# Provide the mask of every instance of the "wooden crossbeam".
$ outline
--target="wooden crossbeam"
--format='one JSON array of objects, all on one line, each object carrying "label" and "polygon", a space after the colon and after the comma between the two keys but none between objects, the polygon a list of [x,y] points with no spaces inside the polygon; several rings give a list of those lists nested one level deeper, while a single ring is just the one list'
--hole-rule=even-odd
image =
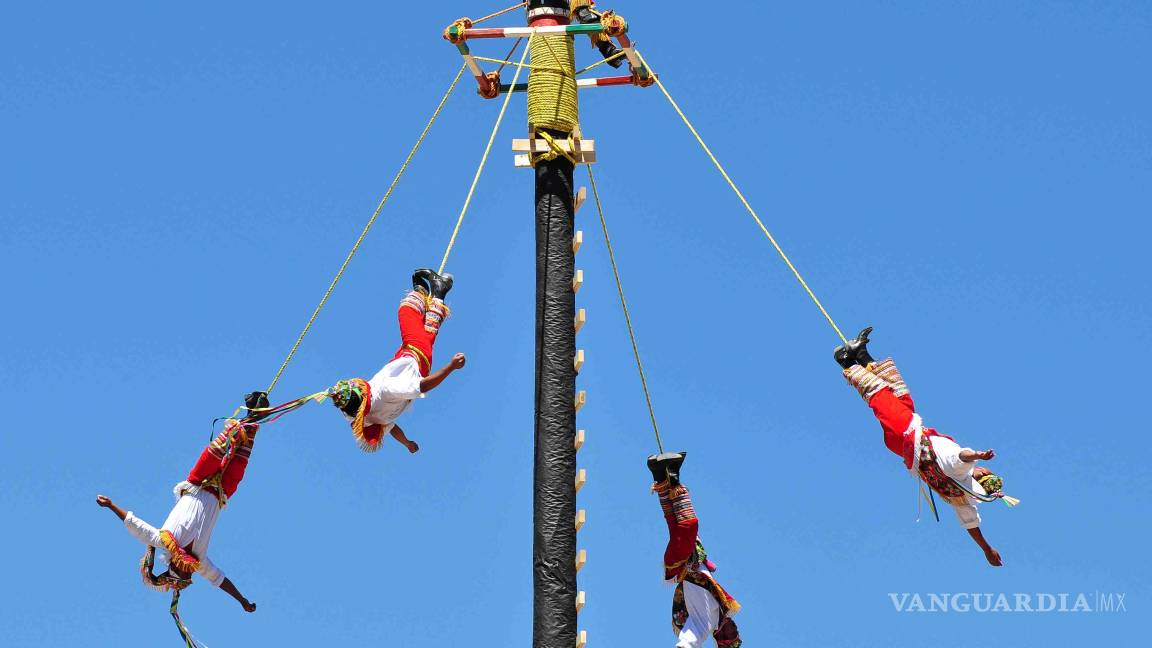
[{"label": "wooden crossbeam", "polygon": [[[514,163],[516,168],[532,168],[532,156],[549,153],[552,149],[550,143],[543,139],[513,139],[513,152],[518,154],[514,156]],[[594,164],[597,160],[594,140],[554,140],[557,146],[563,151],[571,155],[577,164]]]},{"label": "wooden crossbeam", "polygon": [[586,522],[586,511],[582,509],[577,512],[575,519],[575,528],[578,532],[583,527]]},{"label": "wooden crossbeam", "polygon": [[587,473],[585,469],[579,469],[577,475],[575,479],[575,488],[577,492],[584,486],[587,480]]},{"label": "wooden crossbeam", "polygon": [[574,360],[574,369],[578,374],[582,367],[585,362],[585,353],[583,349],[579,349],[576,353]]},{"label": "wooden crossbeam", "polygon": [[574,446],[576,450],[580,450],[585,442],[585,430],[581,429],[582,430],[578,430],[575,437]]},{"label": "wooden crossbeam", "polygon": [[586,310],[582,308],[578,310],[576,315],[574,319],[574,327],[577,334],[582,328],[586,322]]}]

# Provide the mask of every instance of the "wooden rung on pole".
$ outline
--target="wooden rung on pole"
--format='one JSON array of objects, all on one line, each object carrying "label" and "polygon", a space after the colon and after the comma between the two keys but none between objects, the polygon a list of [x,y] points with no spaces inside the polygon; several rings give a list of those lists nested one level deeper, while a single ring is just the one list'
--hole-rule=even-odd
[{"label": "wooden rung on pole", "polygon": [[575,479],[575,488],[577,492],[584,486],[587,480],[587,473],[585,469],[579,469],[577,475]]},{"label": "wooden rung on pole", "polygon": [[572,245],[573,254],[575,254],[579,251],[583,244],[583,240],[584,238],[582,230],[578,230],[574,235]]},{"label": "wooden rung on pole", "polygon": [[575,519],[575,528],[578,532],[583,527],[586,522],[586,511],[582,509],[577,512]]},{"label": "wooden rung on pole", "polygon": [[582,390],[577,393],[574,402],[574,406],[577,413],[586,403],[586,391]]},{"label": "wooden rung on pole", "polygon": [[585,605],[586,601],[586,593],[583,591],[579,591],[576,598],[576,606],[577,612],[581,611]]},{"label": "wooden rung on pole", "polygon": [[587,198],[587,187],[580,187],[574,197],[574,207],[573,214],[577,213],[583,205]]},{"label": "wooden rung on pole", "polygon": [[586,310],[582,308],[578,310],[574,320],[574,327],[577,334],[582,328],[586,322]]},{"label": "wooden rung on pole", "polygon": [[586,648],[587,642],[587,632],[582,630],[579,633],[576,645],[576,648]]},{"label": "wooden rung on pole", "polygon": [[572,288],[573,292],[578,292],[582,286],[584,281],[583,270],[577,270],[572,282]]},{"label": "wooden rung on pole", "polygon": [[576,372],[579,373],[582,367],[585,362],[585,353],[583,349],[577,350],[574,359],[574,367]]},{"label": "wooden rung on pole", "polygon": [[587,562],[587,551],[582,549],[578,551],[575,564],[576,564],[576,570],[579,571],[584,567]]},{"label": "wooden rung on pole", "polygon": [[575,450],[580,450],[585,442],[585,430],[581,429],[577,431],[575,438],[574,444]]},{"label": "wooden rung on pole", "polygon": [[[595,140],[585,139],[578,140],[572,139],[554,139],[555,143],[563,152],[578,155],[591,155],[593,163],[595,160]],[[550,152],[552,148],[548,141],[544,139],[512,139],[512,150],[516,153],[545,154]]]}]

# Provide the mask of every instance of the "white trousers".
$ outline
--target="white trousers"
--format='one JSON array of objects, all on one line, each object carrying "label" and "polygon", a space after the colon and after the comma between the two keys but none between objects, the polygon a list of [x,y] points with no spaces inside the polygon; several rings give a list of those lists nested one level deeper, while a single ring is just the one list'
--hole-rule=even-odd
[{"label": "white trousers", "polygon": [[712,637],[714,632],[718,627],[720,616],[720,605],[716,599],[710,591],[689,582],[683,583],[684,601],[689,616],[678,636],[677,648],[698,648],[705,645]]}]

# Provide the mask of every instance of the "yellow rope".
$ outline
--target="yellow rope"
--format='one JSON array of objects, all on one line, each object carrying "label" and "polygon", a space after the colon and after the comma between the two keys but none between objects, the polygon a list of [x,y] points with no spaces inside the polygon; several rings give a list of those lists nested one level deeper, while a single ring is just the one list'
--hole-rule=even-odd
[{"label": "yellow rope", "polygon": [[622,50],[607,58],[605,58],[595,63],[575,72],[574,76],[578,76],[595,68],[610,62],[626,55],[626,53]]},{"label": "yellow rope", "polygon": [[642,64],[649,70],[657,85],[716,167],[740,200],[801,285],[843,342],[847,345],[847,339],[835,322],[784,251],[756,213],[752,207],[680,107],[670,94],[658,76],[652,70],[642,55],[637,52]]},{"label": "yellow rope", "polygon": [[658,449],[661,454],[664,452],[654,409],[647,384],[646,377],[642,364],[634,331],[625,297],[613,247],[610,239],[605,217],[592,169],[591,164],[586,164],[591,187],[598,212],[609,257],[613,272],[633,351],[656,440]]},{"label": "yellow rope", "polygon": [[505,65],[511,65],[536,70],[552,72],[563,74],[568,74],[560,68],[552,68],[528,64],[517,63],[507,59],[499,59],[473,55],[472,57],[474,60],[501,64],[501,68]]},{"label": "yellow rope", "polygon": [[[271,393],[275,387],[329,298],[354,256],[365,239],[392,193],[414,157],[421,147],[424,140],[460,81],[467,67],[465,64],[457,74],[412,148],[383,197],[357,239],[301,333],[277,372],[266,392]],[[240,407],[232,415],[239,413]]]},{"label": "yellow rope", "polygon": [[521,8],[527,5],[527,2],[523,2],[483,17],[472,22],[474,25],[481,23],[493,18],[501,16]]},{"label": "yellow rope", "polygon": [[[496,136],[503,120],[511,98],[514,93],[508,91],[503,103],[469,190],[439,267],[438,272],[443,273],[468,210],[488,158]],[[529,37],[529,42],[522,55],[520,63],[523,64],[529,53],[534,35]],[[514,86],[523,68],[518,66],[512,82]]]},{"label": "yellow rope", "polygon": [[537,69],[528,78],[528,120],[530,128],[537,130],[549,129],[569,133],[577,128],[579,121],[577,87],[574,75],[575,59],[573,39],[563,34],[539,36],[529,44],[533,63],[549,69]]}]

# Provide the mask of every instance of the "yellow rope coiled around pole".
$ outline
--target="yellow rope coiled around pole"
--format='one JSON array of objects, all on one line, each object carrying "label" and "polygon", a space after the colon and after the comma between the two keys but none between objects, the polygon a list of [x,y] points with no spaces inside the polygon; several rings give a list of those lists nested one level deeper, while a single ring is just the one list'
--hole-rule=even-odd
[{"label": "yellow rope coiled around pole", "polygon": [[577,88],[574,72],[575,68],[574,42],[572,36],[561,35],[537,35],[530,44],[532,71],[528,83],[528,121],[531,128],[537,130],[548,129],[572,134],[579,124]]},{"label": "yellow rope coiled around pole", "polygon": [[[738,198],[805,291],[823,315],[836,334],[845,345],[849,342],[820,300],[813,291],[780,245],[740,190],[679,105],[673,98],[659,77],[653,72],[652,77],[663,94]],[[642,64],[651,72],[652,69],[642,55],[637,51]]]}]

